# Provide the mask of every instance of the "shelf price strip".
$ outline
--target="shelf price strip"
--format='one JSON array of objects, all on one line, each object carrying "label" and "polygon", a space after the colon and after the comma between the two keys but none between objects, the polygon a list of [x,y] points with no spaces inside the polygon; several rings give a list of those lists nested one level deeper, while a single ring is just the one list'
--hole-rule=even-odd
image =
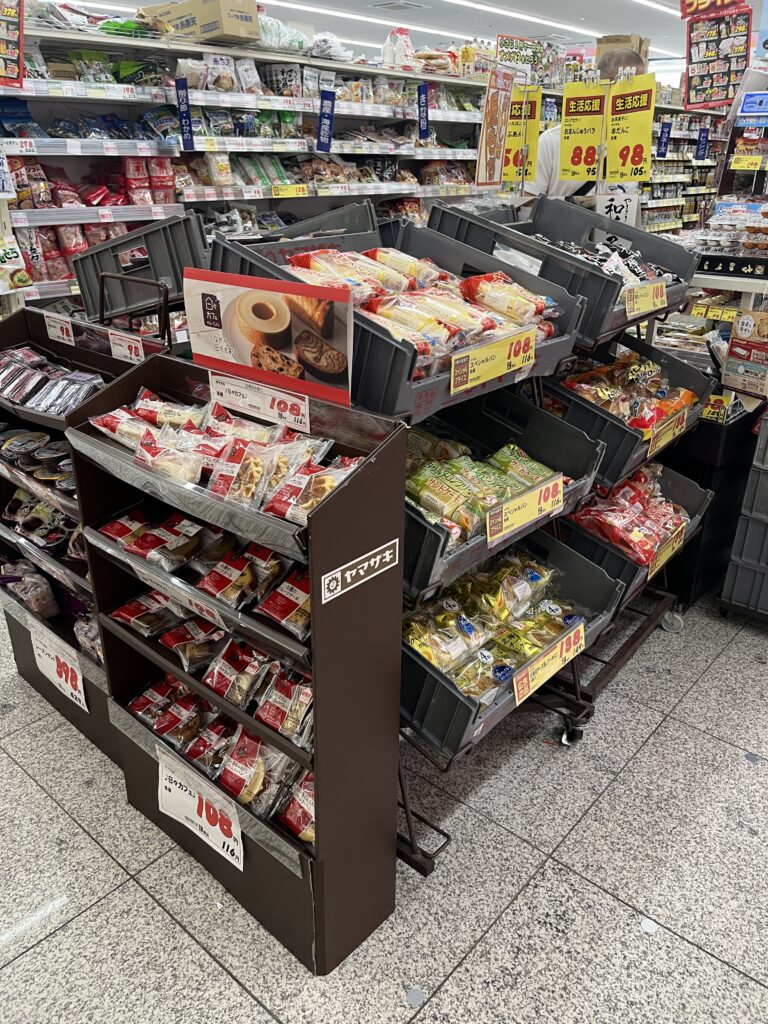
[{"label": "shelf price strip", "polygon": [[585,649],[584,622],[579,622],[549,649],[542,652],[530,665],[514,675],[514,687],[516,706],[521,703],[565,666],[569,662]]},{"label": "shelf price strip", "polygon": [[450,394],[452,395],[505,375],[513,371],[526,370],[532,366],[535,361],[535,346],[536,328],[532,327],[503,339],[452,354],[451,361]]},{"label": "shelf price strip", "polygon": [[650,313],[657,309],[665,308],[667,304],[666,287],[666,282],[651,282],[629,288],[625,291],[625,306],[627,315],[630,319],[636,316]]},{"label": "shelf price strip", "polygon": [[681,523],[675,530],[669,539],[662,544],[649,564],[648,571],[648,579],[650,580],[681,547],[685,538],[685,524]]},{"label": "shelf price strip", "polygon": [[511,499],[486,513],[486,531],[489,546],[494,545],[514,532],[546,515],[555,515],[563,509],[563,481],[562,474],[558,474],[555,478],[542,485],[533,488]]},{"label": "shelf price strip", "polygon": [[70,700],[86,713],[89,711],[82,685],[82,676],[78,657],[74,650],[48,630],[32,631],[31,638],[35,661],[40,672]]},{"label": "shelf price strip", "polygon": [[687,409],[682,409],[672,418],[662,422],[660,426],[653,431],[649,444],[648,453],[649,458],[668,445],[677,437],[685,431],[687,420]]},{"label": "shelf price strip", "polygon": [[760,171],[763,165],[764,157],[760,155],[740,154],[736,154],[731,158],[730,169],[734,170],[753,171]]},{"label": "shelf price strip", "polygon": [[159,764],[158,783],[158,805],[160,811],[182,824],[239,870],[243,871],[243,847],[240,826],[235,805],[201,778],[158,745],[155,750]]}]

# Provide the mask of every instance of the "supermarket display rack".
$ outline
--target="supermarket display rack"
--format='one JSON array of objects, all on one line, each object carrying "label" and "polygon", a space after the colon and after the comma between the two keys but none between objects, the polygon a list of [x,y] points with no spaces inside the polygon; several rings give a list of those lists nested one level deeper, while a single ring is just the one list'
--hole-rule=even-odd
[{"label": "supermarket display rack", "polygon": [[[142,362],[77,409],[67,435],[73,449],[93,587],[103,639],[110,716],[117,736],[129,801],[199,861],[314,974],[331,971],[390,914],[394,906],[398,744],[399,646],[402,585],[401,564],[405,427],[390,420],[309,400],[312,427],[326,436],[345,438],[336,450],[366,459],[310,516],[305,528],[246,509],[233,519],[226,504],[200,488],[161,478],[133,463],[130,453],[90,427],[89,417],[132,401],[142,385],[162,396],[193,403],[208,374],[195,365],[157,354]],[[125,705],[146,687],[148,672],[172,671],[219,708],[242,722],[245,715],[187,674],[155,643],[139,641],[108,617],[110,610],[142,591],[147,580],[190,607],[190,587],[157,567],[140,567],[97,540],[93,527],[142,502],[155,509],[158,502],[209,522],[219,523],[308,565],[311,580],[312,634],[304,644],[255,615],[236,614],[196,595],[194,611],[242,631],[277,656],[311,667],[314,702],[314,750],[306,751],[248,718],[248,729],[288,753],[298,766],[311,767],[316,779],[316,842],[312,850],[215,790],[214,795],[240,822],[244,852],[242,871],[158,808],[158,760],[157,737],[125,711]],[[341,571],[383,548],[392,566],[349,590],[334,584]],[[362,703],[353,697],[349,681],[364,678],[366,697]]]}]

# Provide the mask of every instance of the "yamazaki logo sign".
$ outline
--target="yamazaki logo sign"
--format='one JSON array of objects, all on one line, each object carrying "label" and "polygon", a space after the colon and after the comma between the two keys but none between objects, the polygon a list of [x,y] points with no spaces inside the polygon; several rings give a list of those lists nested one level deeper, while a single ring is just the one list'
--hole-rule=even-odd
[{"label": "yamazaki logo sign", "polygon": [[709,12],[719,12],[727,8],[739,6],[743,4],[743,0],[681,0],[681,18],[687,18]]}]

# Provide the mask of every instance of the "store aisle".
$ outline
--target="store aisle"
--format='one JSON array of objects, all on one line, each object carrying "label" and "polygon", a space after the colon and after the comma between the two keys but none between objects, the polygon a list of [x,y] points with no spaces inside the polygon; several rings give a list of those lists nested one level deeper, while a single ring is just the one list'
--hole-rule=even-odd
[{"label": "store aisle", "polygon": [[604,695],[582,743],[566,750],[557,743],[555,724],[533,713],[509,718],[449,774],[439,774],[411,749],[404,749],[414,802],[453,833],[453,845],[427,881],[400,864],[398,911],[329,978],[312,978],[190,858],[124,802],[121,773],[16,675],[4,629],[0,641],[0,781],[2,792],[0,922],[0,1018],[4,1024],[84,1024],[90,1022],[284,1024],[398,1024],[414,1019],[420,1024],[613,1024],[768,1023],[768,873],[768,631],[718,615],[711,600],[690,609],[682,635],[655,632]]}]

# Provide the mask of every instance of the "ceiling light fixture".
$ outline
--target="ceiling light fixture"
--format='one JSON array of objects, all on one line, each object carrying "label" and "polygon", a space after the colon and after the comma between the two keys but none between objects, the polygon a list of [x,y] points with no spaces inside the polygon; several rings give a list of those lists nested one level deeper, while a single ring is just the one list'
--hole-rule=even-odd
[{"label": "ceiling light fixture", "polygon": [[326,17],[331,17],[394,28],[402,27],[414,31],[439,36],[453,40],[461,34],[459,30],[447,31],[385,19],[343,11],[283,0],[269,0],[270,6],[320,15]]},{"label": "ceiling light fixture", "polygon": [[82,2],[77,5],[87,9],[100,10],[110,12],[126,12],[135,15],[136,11],[136,6],[125,6],[120,4],[116,4],[92,2]]},{"label": "ceiling light fixture", "polygon": [[639,4],[670,15],[674,17],[679,21],[680,19],[680,8],[673,8],[667,5],[657,2],[657,0],[631,0],[631,2]]},{"label": "ceiling light fixture", "polygon": [[368,48],[382,49],[383,44],[379,42],[373,42],[363,41],[342,37],[337,37],[341,43]]},{"label": "ceiling light fixture", "polygon": [[563,30],[574,33],[578,36],[591,35],[598,37],[604,34],[604,32],[582,26],[578,26],[552,21],[542,17],[525,14],[488,4],[474,2],[474,0],[444,0],[449,4],[487,12],[517,20]]},{"label": "ceiling light fixture", "polygon": [[651,46],[650,51],[661,55],[667,57],[680,59],[684,59],[684,55],[683,55],[678,51],[673,51]]}]

